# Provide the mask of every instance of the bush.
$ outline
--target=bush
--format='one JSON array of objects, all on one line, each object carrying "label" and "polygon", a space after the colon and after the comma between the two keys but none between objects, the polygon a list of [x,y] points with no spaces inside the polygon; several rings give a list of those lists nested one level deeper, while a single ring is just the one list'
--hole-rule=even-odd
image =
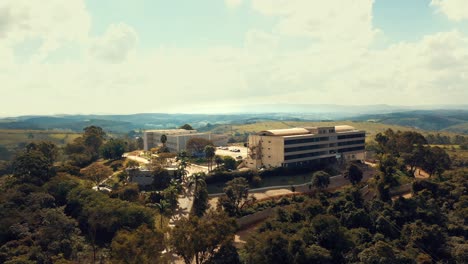
[{"label": "bush", "polygon": [[111,167],[114,172],[121,168],[122,168],[123,164],[124,161],[122,160],[115,160],[111,162],[107,165],[110,167]]},{"label": "bush", "polygon": [[253,187],[257,187],[257,188],[261,186],[262,178],[259,176],[257,175],[252,178],[252,183],[251,183]]}]

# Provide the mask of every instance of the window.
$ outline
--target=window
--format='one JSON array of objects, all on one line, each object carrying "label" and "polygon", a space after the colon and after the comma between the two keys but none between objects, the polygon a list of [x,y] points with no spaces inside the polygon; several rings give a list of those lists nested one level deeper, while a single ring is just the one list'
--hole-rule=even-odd
[{"label": "window", "polygon": [[315,138],[311,138],[297,139],[285,140],[284,144],[287,145],[295,144],[310,143],[324,141],[328,141],[329,139],[329,137],[313,137]]},{"label": "window", "polygon": [[365,134],[352,134],[348,135],[340,135],[339,134],[338,139],[343,139],[358,138],[362,137],[363,139],[365,136]]}]

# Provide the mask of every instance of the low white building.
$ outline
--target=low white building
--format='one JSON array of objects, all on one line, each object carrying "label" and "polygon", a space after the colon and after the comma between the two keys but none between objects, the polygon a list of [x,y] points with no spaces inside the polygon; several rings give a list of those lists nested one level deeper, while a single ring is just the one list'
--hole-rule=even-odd
[{"label": "low white building", "polygon": [[187,142],[192,138],[203,138],[212,141],[215,146],[219,146],[226,145],[228,138],[226,135],[222,135],[207,133],[200,133],[195,130],[175,129],[170,130],[151,130],[145,131],[143,135],[144,145],[144,150],[148,151],[152,148],[162,145],[161,138],[162,135],[166,135],[167,139],[166,145],[169,149],[170,152],[178,152],[186,149]]}]

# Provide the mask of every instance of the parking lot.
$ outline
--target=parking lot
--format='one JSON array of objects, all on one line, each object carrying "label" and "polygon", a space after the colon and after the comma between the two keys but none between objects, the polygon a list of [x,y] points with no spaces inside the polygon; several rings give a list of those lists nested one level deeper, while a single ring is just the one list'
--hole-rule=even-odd
[{"label": "parking lot", "polygon": [[[238,159],[237,157],[241,156],[243,160],[244,159],[247,157],[247,148],[242,146],[225,146],[223,147],[217,147],[216,151],[216,155],[223,156],[230,156],[236,159]],[[237,152],[233,151],[235,150],[240,150]],[[226,148],[228,149],[223,149]]]}]

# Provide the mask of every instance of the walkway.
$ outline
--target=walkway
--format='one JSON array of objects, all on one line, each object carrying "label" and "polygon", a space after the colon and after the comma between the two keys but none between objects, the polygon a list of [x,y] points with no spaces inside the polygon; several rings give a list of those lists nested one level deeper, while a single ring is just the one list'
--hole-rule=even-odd
[{"label": "walkway", "polygon": [[149,161],[145,158],[140,157],[138,156],[132,155],[128,155],[128,153],[126,153],[122,156],[129,159],[134,160],[140,163],[147,164],[151,162]]}]

